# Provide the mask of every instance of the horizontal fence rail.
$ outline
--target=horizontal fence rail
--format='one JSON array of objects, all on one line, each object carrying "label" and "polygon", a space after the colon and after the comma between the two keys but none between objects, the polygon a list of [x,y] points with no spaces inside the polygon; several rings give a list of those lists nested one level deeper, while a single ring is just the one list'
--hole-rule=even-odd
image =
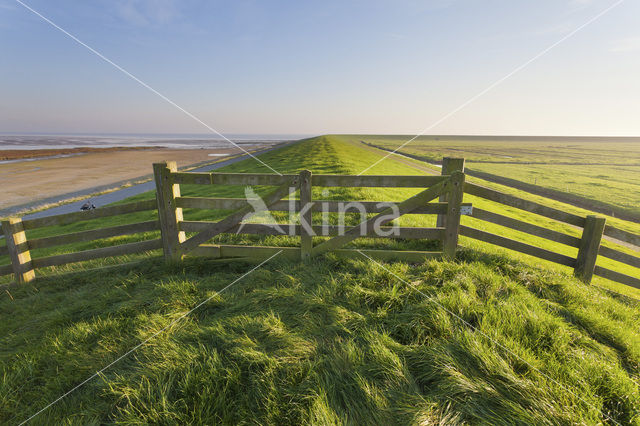
[{"label": "horizontal fence rail", "polygon": [[[217,258],[239,258],[256,259],[267,258],[281,252],[280,256],[290,259],[300,259],[300,249],[296,247],[241,246],[234,245],[202,245],[193,250],[193,255]],[[331,252],[340,258],[355,258],[364,259],[363,254],[372,258],[385,261],[390,260],[396,260],[414,263],[425,262],[423,261],[430,259],[442,257],[442,252],[415,251],[395,250],[377,250],[363,249],[359,250],[347,249],[336,249]]]},{"label": "horizontal fence rail", "polygon": [[598,266],[596,266],[594,272],[595,275],[617,282],[636,288],[640,289],[640,279],[623,274],[609,269]]},{"label": "horizontal fence rail", "polygon": [[599,254],[610,259],[623,263],[627,265],[637,267],[635,268],[640,268],[640,258],[619,251],[603,246],[599,247]]},{"label": "horizontal fence rail", "polygon": [[59,226],[140,212],[157,210],[157,200],[143,201],[104,207],[98,209],[32,219],[22,220],[15,218],[3,221],[2,225],[7,246],[0,248],[0,256],[9,254],[12,264],[0,266],[0,276],[14,273],[15,281],[19,283],[31,281],[35,276],[35,269],[104,258],[134,254],[162,248],[161,239],[146,240],[62,254],[32,258],[32,251],[76,243],[89,242],[119,236],[131,235],[160,230],[160,224],[158,220],[145,221],[38,238],[27,239],[25,231]]},{"label": "horizontal fence rail", "polygon": [[[449,176],[438,176],[428,175],[420,176],[410,175],[406,176],[390,175],[313,175],[311,181],[313,186],[330,187],[390,187],[423,188],[431,186],[446,180]],[[170,174],[173,184],[187,184],[210,185],[214,184],[227,185],[260,186],[277,186],[288,183],[292,179],[296,179],[298,175],[249,174],[239,173],[200,173],[179,172]]]},{"label": "horizontal fence rail", "polygon": [[540,226],[474,207],[471,217],[579,249],[577,259],[508,238],[466,226],[460,226],[460,234],[467,237],[573,268],[576,276],[586,282],[590,282],[593,275],[598,276],[640,289],[640,279],[596,265],[598,256],[613,260],[640,269],[640,258],[602,245],[601,240],[604,235],[622,242],[640,247],[640,236],[609,225],[605,225],[605,219],[594,216],[583,217],[523,199],[475,184],[467,182],[465,186],[465,193],[497,203],[542,216],[563,223],[582,228],[582,237],[580,238]]},{"label": "horizontal fence rail", "polygon": [[[175,200],[177,207],[186,208],[212,210],[235,210],[244,207],[248,204],[248,200],[241,198],[216,198],[194,197],[177,197]],[[320,200],[314,200],[311,209],[312,212],[343,212],[348,205],[350,201]],[[376,201],[357,201],[358,205],[364,207],[367,213],[378,213],[391,206],[397,206],[398,202]],[[445,214],[447,210],[447,203],[428,203],[413,210],[411,214]],[[281,200],[274,203],[269,209],[271,211],[298,211],[302,208],[299,200]],[[463,203],[462,207],[471,207],[471,203]]]},{"label": "horizontal fence rail", "polygon": [[515,240],[487,232],[461,225],[460,230],[461,235],[488,243],[502,247],[533,256],[556,263],[574,268],[577,259],[557,253]]},{"label": "horizontal fence rail", "polygon": [[556,231],[505,216],[480,209],[476,207],[470,217],[472,217],[519,231],[573,247],[579,247],[580,242],[580,238],[572,236]]},{"label": "horizontal fence rail", "polygon": [[97,259],[102,258],[126,255],[144,252],[162,248],[162,239],[149,240],[124,244],[88,250],[72,253],[50,256],[32,260],[34,268],[40,268],[52,266],[57,266],[72,263]]},{"label": "horizontal fence rail", "polygon": [[467,182],[465,185],[465,193],[492,201],[522,210],[576,226],[583,227],[585,223],[585,218],[577,215],[546,206],[527,200],[486,188],[479,185]]},{"label": "horizontal fence rail", "polygon": [[149,210],[155,210],[157,207],[155,200],[147,200],[145,201],[136,202],[120,205],[103,207],[98,209],[64,214],[24,220],[22,223],[25,230],[50,226],[63,225],[100,218],[115,216]]},{"label": "horizontal fence rail", "polygon": [[611,237],[620,241],[628,243],[640,248],[640,235],[634,234],[606,224],[604,231],[604,235]]},{"label": "horizontal fence rail", "polygon": [[28,244],[30,249],[34,249],[45,248],[79,242],[84,242],[117,236],[120,236],[145,232],[159,230],[159,221],[156,220],[152,221],[141,222],[92,230],[82,231],[74,233],[65,234],[49,237],[29,240]]},{"label": "horizontal fence rail", "polygon": [[[228,230],[229,233],[264,235],[283,235],[298,236],[303,235],[302,225],[280,224],[276,225],[272,224],[248,224],[236,225]],[[399,239],[415,239],[442,240],[445,233],[445,228],[402,227],[395,228],[383,225],[380,229],[389,235],[384,238]],[[320,236],[334,236],[342,234],[352,227],[333,225],[312,225],[311,227],[315,235]],[[199,232],[218,222],[194,221],[181,221],[179,225],[180,231],[189,232]],[[359,232],[358,237],[376,236],[370,233],[364,232]],[[391,234],[391,230],[395,230],[397,234]]]}]

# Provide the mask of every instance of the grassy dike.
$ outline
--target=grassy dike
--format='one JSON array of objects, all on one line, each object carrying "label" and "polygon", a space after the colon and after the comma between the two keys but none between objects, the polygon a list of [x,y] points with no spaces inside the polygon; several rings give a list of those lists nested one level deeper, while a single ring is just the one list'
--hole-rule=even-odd
[{"label": "grassy dike", "polygon": [[[575,197],[584,201],[590,200],[593,204],[610,212],[612,208],[619,215],[627,215],[637,218],[640,213],[640,187],[637,177],[640,172],[640,145],[637,138],[523,137],[493,136],[472,137],[458,136],[421,136],[399,149],[399,153],[415,156],[429,162],[439,161],[445,156],[466,157],[468,169],[510,178],[525,184],[535,184],[540,191],[548,190],[558,196],[562,194],[569,199]],[[393,151],[404,144],[412,136],[392,135],[381,136],[371,135],[343,135],[341,139],[357,142],[363,141]]]},{"label": "grassy dike", "polygon": [[[636,300],[579,283],[564,269],[463,241],[468,248],[462,250],[457,262],[432,261],[423,265],[385,264],[385,269],[365,259],[339,260],[330,255],[309,263],[289,263],[276,258],[220,294],[215,294],[254,266],[240,262],[222,263],[205,259],[188,259],[182,264],[166,265],[151,253],[138,264],[98,272],[74,265],[47,272],[32,284],[9,289],[0,296],[0,354],[2,373],[0,384],[0,422],[18,424],[209,297],[213,299],[32,420],[34,424],[139,423],[381,424],[434,423],[551,424],[640,423],[640,309]],[[333,137],[321,137],[263,155],[262,159],[283,173],[309,169],[317,173],[357,173],[381,156]],[[340,189],[323,194],[319,187],[313,197],[382,200],[403,200],[416,190]],[[242,196],[242,188],[183,187],[183,194]],[[417,174],[422,172],[392,161],[382,162],[368,173]],[[430,242],[383,242],[362,238],[358,246],[429,248]],[[252,159],[227,167],[226,172],[266,172]],[[224,212],[185,211],[186,220],[219,218]],[[292,245],[288,238],[263,237],[262,242],[274,245]],[[219,241],[248,242],[257,238],[234,236],[219,237]],[[410,215],[400,221],[407,224],[425,224],[424,218]],[[76,225],[54,230],[60,233],[81,229]],[[112,245],[118,238],[91,244]],[[130,221],[145,220],[140,213]]]}]

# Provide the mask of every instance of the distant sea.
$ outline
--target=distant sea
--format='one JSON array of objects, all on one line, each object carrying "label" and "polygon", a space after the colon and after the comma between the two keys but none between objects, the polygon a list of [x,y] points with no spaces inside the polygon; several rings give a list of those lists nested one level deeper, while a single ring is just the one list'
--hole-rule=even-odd
[{"label": "distant sea", "polygon": [[[25,150],[48,149],[77,148],[85,147],[98,148],[121,147],[159,147],[171,149],[196,149],[225,148],[233,145],[217,135],[207,134],[20,134],[0,133],[0,150]],[[301,139],[310,135],[282,134],[225,134],[224,136],[240,146],[245,147]]]}]

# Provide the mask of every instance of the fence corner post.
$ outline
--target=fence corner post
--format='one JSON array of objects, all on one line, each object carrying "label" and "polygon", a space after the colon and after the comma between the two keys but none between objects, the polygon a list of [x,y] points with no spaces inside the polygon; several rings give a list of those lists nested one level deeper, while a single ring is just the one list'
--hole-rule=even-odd
[{"label": "fence corner post", "polygon": [[460,171],[452,171],[451,176],[450,187],[448,191],[447,202],[447,211],[444,222],[445,233],[442,244],[444,257],[451,260],[455,258],[458,243],[460,222],[461,213],[460,211],[464,193],[464,188],[465,174]]},{"label": "fence corner post", "polygon": [[31,281],[35,278],[35,274],[32,263],[28,243],[21,218],[10,218],[7,220],[2,221],[2,227],[5,237],[6,243],[11,261],[15,279],[18,284],[25,283]]},{"label": "fence corner post", "polygon": [[[450,175],[456,171],[464,172],[465,164],[465,158],[459,158],[443,157],[442,164],[441,175]],[[437,216],[437,227],[446,227],[446,218],[447,214],[441,214]],[[440,196],[439,201],[442,202],[448,202],[449,196],[449,192],[448,192]]]},{"label": "fence corner post", "polygon": [[171,161],[163,163],[154,163],[153,165],[156,188],[156,198],[158,206],[158,214],[160,223],[164,254],[165,260],[170,261],[181,260],[183,254],[180,246],[185,240],[185,233],[179,230],[179,224],[183,219],[182,208],[176,207],[176,198],[180,196],[180,189],[179,185],[174,183],[171,174],[177,171],[177,165],[175,161]]},{"label": "fence corner post", "polygon": [[574,275],[585,283],[590,283],[592,279],[594,272],[599,249],[605,226],[606,218],[593,215],[588,215],[586,219],[581,240],[574,270]]},{"label": "fence corner post", "polygon": [[312,233],[309,233],[309,229],[312,225],[312,211],[311,207],[307,207],[308,203],[312,203],[312,172],[308,170],[300,171],[300,210],[302,213],[300,216],[300,238],[301,258],[304,260],[310,258],[312,249],[313,249]]},{"label": "fence corner post", "polygon": [[[447,213],[438,215],[437,220],[436,227],[445,228],[445,236],[442,243],[444,256],[450,259],[454,259],[458,241],[458,236],[460,220],[460,204],[462,203],[464,187],[464,174],[458,185],[452,182],[451,189],[440,196],[439,201],[448,203],[447,208]],[[464,173],[465,163],[465,158],[444,157],[442,161],[442,166],[441,175],[453,175],[455,171]],[[448,224],[449,217],[449,222],[454,221]]]}]

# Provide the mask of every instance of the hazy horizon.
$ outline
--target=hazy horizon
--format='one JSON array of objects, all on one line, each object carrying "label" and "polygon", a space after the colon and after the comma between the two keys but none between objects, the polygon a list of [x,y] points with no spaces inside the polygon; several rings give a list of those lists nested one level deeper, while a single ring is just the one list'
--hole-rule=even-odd
[{"label": "hazy horizon", "polygon": [[[416,134],[406,133],[368,133],[364,132],[346,133],[331,132],[319,134],[259,133],[226,133],[222,137],[212,133],[144,133],[128,132],[124,133],[118,132],[4,132],[0,131],[0,137],[20,136],[47,137],[80,137],[84,136],[91,137],[114,137],[119,136],[123,137],[170,138],[180,138],[178,137],[212,139],[221,140],[238,138],[238,139],[254,137],[267,138],[297,138],[301,139],[329,135],[362,136],[403,137],[412,138]],[[527,138],[562,138],[569,139],[573,138],[594,139],[640,139],[640,135],[617,136],[607,135],[575,135],[569,134],[565,135],[551,134],[546,135],[538,134],[522,134],[518,135],[510,134],[422,134],[417,138],[512,138],[516,139]]]}]

